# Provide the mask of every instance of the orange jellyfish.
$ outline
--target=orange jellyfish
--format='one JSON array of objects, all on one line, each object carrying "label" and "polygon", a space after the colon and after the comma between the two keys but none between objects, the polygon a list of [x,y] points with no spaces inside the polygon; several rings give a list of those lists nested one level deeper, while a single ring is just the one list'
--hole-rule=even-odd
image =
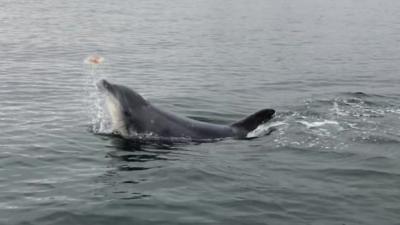
[{"label": "orange jellyfish", "polygon": [[104,58],[98,55],[93,55],[88,57],[87,57],[84,62],[85,64],[96,65],[101,64],[104,60]]}]

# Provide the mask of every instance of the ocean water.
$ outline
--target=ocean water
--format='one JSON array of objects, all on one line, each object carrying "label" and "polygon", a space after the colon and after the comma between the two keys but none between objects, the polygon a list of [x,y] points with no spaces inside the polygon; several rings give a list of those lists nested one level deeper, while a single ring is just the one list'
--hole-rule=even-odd
[{"label": "ocean water", "polygon": [[[378,1],[370,0],[303,0],[291,1],[251,0],[199,0],[63,1],[59,0],[27,1],[0,0],[0,224],[252,224],[372,224],[400,224],[400,2],[393,0]],[[102,78],[129,86],[157,106],[187,117],[228,125],[262,108],[273,108],[277,111],[275,119],[253,132],[258,138],[250,140],[227,139],[214,143],[162,145],[154,143],[134,143],[107,135],[107,116],[101,105],[102,97],[95,88],[95,82]],[[85,58],[93,54],[104,56],[104,62],[97,66],[84,64]],[[271,128],[275,131],[263,137],[262,131]]]}]

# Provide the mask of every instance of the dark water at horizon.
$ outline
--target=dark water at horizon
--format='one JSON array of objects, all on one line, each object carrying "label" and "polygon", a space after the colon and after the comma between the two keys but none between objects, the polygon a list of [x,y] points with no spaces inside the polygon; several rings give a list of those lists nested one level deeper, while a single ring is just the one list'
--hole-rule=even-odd
[{"label": "dark water at horizon", "polygon": [[[333,1],[308,0],[290,1],[199,0],[189,1],[178,0],[164,1],[149,0],[117,1],[14,1],[0,0],[0,130],[0,224],[273,224],[400,224],[400,15],[400,1],[347,0]],[[227,139],[214,143],[165,146],[155,144],[139,145],[89,131],[102,117],[96,108],[97,94],[92,84],[101,77],[132,87],[156,105],[185,116],[213,122],[227,124],[263,108],[274,108],[278,112],[271,123],[276,129],[272,134],[249,141]],[[94,71],[82,61],[90,54],[101,54],[106,60]]]}]

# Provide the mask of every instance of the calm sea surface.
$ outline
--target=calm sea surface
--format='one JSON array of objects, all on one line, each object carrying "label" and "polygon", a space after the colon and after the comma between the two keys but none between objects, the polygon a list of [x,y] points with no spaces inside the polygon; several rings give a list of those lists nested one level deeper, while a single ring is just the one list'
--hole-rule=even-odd
[{"label": "calm sea surface", "polygon": [[[400,1],[392,0],[279,0],[195,0],[63,1],[59,0],[27,1],[0,0],[0,224],[97,224],[322,224],[346,225],[359,224],[400,224]],[[263,108],[275,108],[278,114],[268,125],[276,130],[270,134],[250,141],[227,139],[216,143],[165,145],[131,143],[97,132],[105,122],[94,83],[102,78],[131,87],[156,105],[175,113],[205,121],[228,124]],[[90,54],[98,54],[104,57],[104,63],[95,68],[83,63]]]}]

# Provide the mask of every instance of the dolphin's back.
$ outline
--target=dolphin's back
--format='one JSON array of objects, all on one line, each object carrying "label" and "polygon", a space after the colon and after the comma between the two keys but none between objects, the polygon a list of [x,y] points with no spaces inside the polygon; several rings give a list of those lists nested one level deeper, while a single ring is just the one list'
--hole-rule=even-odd
[{"label": "dolphin's back", "polygon": [[232,127],[225,125],[214,124],[200,121],[177,115],[167,111],[158,108],[150,104],[151,110],[147,110],[148,116],[152,117],[148,126],[148,131],[155,133],[162,137],[187,137],[193,139],[211,139],[227,137],[234,136],[234,131]]},{"label": "dolphin's back", "polygon": [[99,89],[107,91],[108,96],[107,100],[109,108],[112,108],[111,113],[114,117],[112,126],[116,125],[115,130],[119,132],[122,136],[129,138],[132,134],[149,134],[157,136],[161,138],[167,137],[180,138],[188,138],[194,140],[214,139],[227,137],[246,138],[246,134],[261,124],[271,119],[275,112],[273,109],[263,109],[231,125],[221,125],[204,122],[180,116],[174,114],[154,106],[148,102],[140,95],[126,86],[120,85],[115,85],[110,83],[105,80],[102,80],[97,83]]}]

